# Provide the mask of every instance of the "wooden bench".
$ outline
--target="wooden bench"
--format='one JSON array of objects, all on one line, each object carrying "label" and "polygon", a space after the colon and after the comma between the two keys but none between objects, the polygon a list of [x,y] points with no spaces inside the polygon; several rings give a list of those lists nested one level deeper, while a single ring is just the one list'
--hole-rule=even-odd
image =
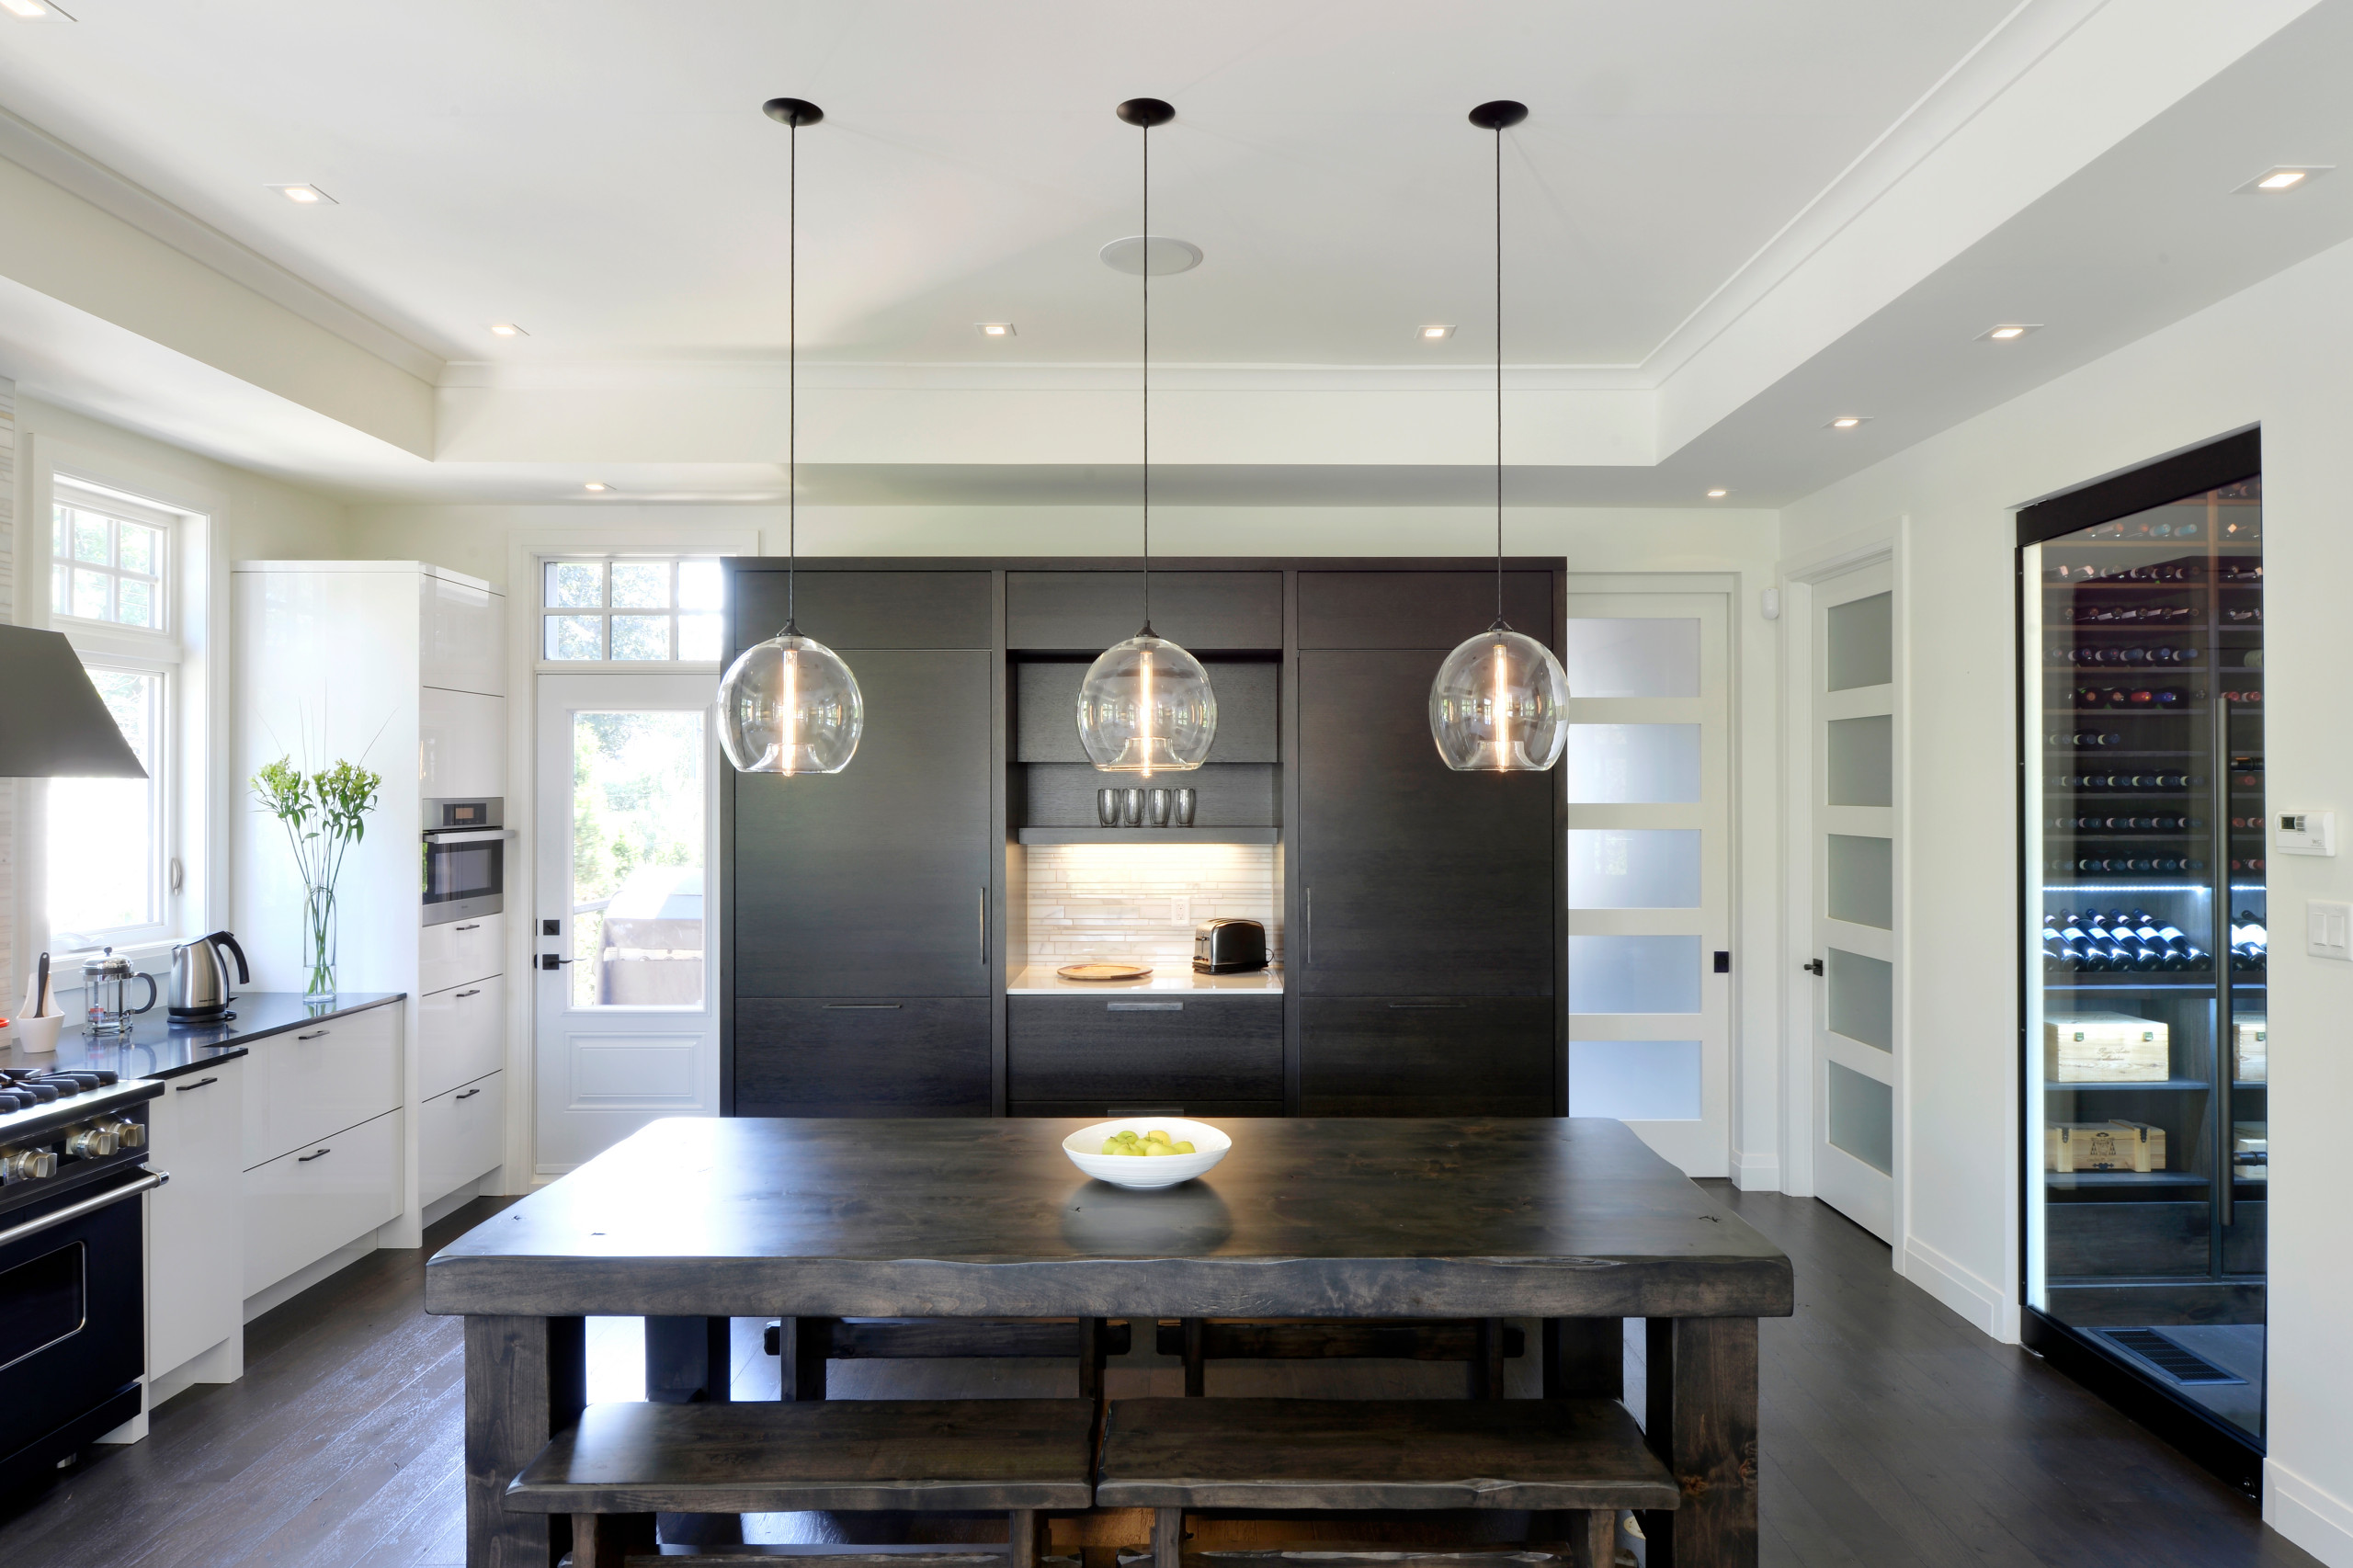
[{"label": "wooden bench", "polygon": [[984,1560],[1012,1568],[1035,1568],[1040,1511],[1086,1509],[1092,1503],[1091,1461],[1097,1406],[1091,1400],[857,1401],[663,1404],[631,1403],[589,1405],[575,1426],[559,1433],[507,1487],[506,1509],[572,1517],[574,1568],[619,1568],[638,1556],[654,1557],[655,1514],[885,1510],[931,1512],[1003,1511],[1008,1517],[1008,1557]]},{"label": "wooden bench", "polygon": [[1604,1400],[1361,1401],[1188,1398],[1110,1402],[1095,1485],[1097,1507],[1153,1507],[1154,1568],[1179,1568],[1186,1509],[1249,1511],[1502,1509],[1572,1515],[1562,1530],[1582,1568],[1611,1568],[1619,1510],[1675,1510],[1680,1490],[1622,1405]]}]

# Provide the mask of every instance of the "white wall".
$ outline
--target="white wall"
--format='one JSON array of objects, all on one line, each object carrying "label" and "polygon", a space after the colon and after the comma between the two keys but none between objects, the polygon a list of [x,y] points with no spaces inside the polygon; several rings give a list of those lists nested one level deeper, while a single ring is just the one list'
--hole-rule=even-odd
[{"label": "white wall", "polygon": [[[2268,801],[2276,809],[2353,809],[2353,726],[2345,723],[2344,597],[2353,576],[2353,530],[2342,521],[2353,474],[2353,244],[2320,256],[1787,508],[1781,534],[1791,557],[1904,518],[1913,722],[1904,763],[1914,816],[1907,921],[1917,933],[1907,1004],[1912,1041],[1910,1233],[2001,1292],[2014,1334],[2018,1301],[2015,902],[2014,506],[2258,422],[2264,435]],[[2305,957],[2297,940],[2308,898],[2353,899],[2353,860],[2286,858],[2271,861],[2271,1037],[2270,1334],[2266,1519],[2331,1564],[2353,1565],[2353,1355],[2341,1333],[2353,1301],[2353,1267],[2334,1153],[2353,1105],[2353,1062],[2342,1020],[2353,1015],[2353,965]]]}]

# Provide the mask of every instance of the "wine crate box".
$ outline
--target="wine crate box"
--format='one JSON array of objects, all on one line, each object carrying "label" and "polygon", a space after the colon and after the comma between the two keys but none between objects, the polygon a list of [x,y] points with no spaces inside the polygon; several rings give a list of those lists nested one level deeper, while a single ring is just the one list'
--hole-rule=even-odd
[{"label": "wine crate box", "polygon": [[2250,1083],[2268,1083],[2268,1039],[2267,1020],[2263,1016],[2236,1017],[2234,1021],[2234,1075],[2237,1081]]},{"label": "wine crate box", "polygon": [[2234,1179],[2246,1181],[2268,1181],[2268,1122],[2234,1122]]},{"label": "wine crate box", "polygon": [[2166,1169],[2165,1135],[2164,1130],[2142,1123],[2113,1120],[2102,1123],[2065,1123],[2046,1125],[2046,1169],[2055,1172],[2124,1171],[2145,1173]]},{"label": "wine crate box", "polygon": [[2117,1013],[2051,1015],[2045,1019],[2044,1040],[2047,1080],[2070,1083],[2159,1082],[2170,1078],[2169,1033],[2166,1023]]}]

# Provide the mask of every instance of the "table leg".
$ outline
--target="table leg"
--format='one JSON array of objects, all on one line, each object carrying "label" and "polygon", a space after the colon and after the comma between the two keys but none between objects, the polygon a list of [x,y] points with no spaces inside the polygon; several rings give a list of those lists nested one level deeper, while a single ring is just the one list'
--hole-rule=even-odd
[{"label": "table leg", "polygon": [[732,1374],[732,1320],[724,1317],[647,1317],[644,1321],[645,1397],[651,1403],[729,1403]]},{"label": "table leg", "polygon": [[1677,1512],[1646,1512],[1643,1520],[1651,1568],[1754,1568],[1758,1562],[1757,1452],[1757,1324],[1753,1318],[1650,1320],[1647,1325],[1646,1439],[1682,1487],[1682,1502]]},{"label": "table leg", "polygon": [[1622,1319],[1552,1318],[1543,1321],[1543,1387],[1545,1398],[1598,1398],[1615,1401],[1624,1398],[1624,1327]]},{"label": "table leg", "polygon": [[502,1498],[508,1483],[543,1448],[555,1430],[575,1422],[585,1400],[585,1319],[475,1315],[465,1318],[465,1456],[468,1568],[551,1568],[571,1546],[569,1518],[505,1510]]},{"label": "table leg", "polygon": [[801,1318],[784,1316],[779,1326],[780,1398],[787,1402],[824,1400],[826,1396],[827,1364],[834,1320],[827,1318]]}]

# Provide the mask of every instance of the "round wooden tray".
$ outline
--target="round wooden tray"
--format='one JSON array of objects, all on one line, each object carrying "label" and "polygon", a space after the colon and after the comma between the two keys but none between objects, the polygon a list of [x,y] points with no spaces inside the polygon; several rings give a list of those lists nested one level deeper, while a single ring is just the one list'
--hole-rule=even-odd
[{"label": "round wooden tray", "polygon": [[1150,966],[1123,963],[1093,962],[1061,966],[1056,971],[1058,976],[1067,980],[1089,982],[1106,982],[1133,980],[1146,977],[1154,972]]}]

